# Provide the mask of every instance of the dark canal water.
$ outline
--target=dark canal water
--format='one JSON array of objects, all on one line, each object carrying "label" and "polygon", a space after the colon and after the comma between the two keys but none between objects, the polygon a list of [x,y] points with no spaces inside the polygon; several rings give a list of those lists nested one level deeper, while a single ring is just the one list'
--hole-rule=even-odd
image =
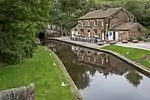
[{"label": "dark canal water", "polygon": [[48,47],[56,53],[62,61],[69,73],[77,87],[79,89],[85,100],[150,100],[150,78],[144,75],[138,71],[133,68],[133,67],[122,61],[111,55],[101,52],[96,51],[81,47],[64,43],[53,41],[48,41],[47,43]]}]

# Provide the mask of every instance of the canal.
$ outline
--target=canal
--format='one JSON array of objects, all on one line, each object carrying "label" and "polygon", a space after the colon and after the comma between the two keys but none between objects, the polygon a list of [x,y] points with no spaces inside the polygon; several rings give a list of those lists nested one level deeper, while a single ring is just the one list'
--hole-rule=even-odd
[{"label": "canal", "polygon": [[47,45],[50,49],[56,53],[63,63],[73,80],[80,92],[83,96],[85,100],[150,100],[150,78],[146,76],[132,67],[132,66],[109,54],[89,49],[77,46],[64,43],[55,41],[47,41]]}]

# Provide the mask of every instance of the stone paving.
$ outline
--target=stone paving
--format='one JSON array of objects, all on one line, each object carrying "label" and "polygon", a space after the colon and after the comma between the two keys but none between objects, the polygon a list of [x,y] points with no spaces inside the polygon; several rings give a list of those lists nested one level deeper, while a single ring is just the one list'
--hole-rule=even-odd
[{"label": "stone paving", "polygon": [[88,47],[99,48],[106,46],[110,45],[109,44],[105,44],[102,46],[99,45],[95,43],[90,43],[78,41],[74,41],[72,40],[68,37],[58,37],[60,38],[56,38],[56,39],[64,41],[71,42],[69,43],[81,44]]},{"label": "stone paving", "polygon": [[126,47],[138,48],[148,50],[150,51],[150,42],[141,42],[139,43],[129,43],[125,44],[119,43],[115,45]]},{"label": "stone paving", "polygon": [[[142,42],[138,43],[126,43],[128,44],[117,43],[116,45],[125,47],[138,48],[148,50],[150,50],[150,42]],[[100,48],[106,46],[110,45],[109,44],[105,44],[102,46],[99,45],[94,43],[89,43],[85,42],[75,41],[70,40],[70,38],[68,37],[59,37],[56,39],[61,40],[73,43],[77,44],[81,44],[85,46],[96,48]]]}]

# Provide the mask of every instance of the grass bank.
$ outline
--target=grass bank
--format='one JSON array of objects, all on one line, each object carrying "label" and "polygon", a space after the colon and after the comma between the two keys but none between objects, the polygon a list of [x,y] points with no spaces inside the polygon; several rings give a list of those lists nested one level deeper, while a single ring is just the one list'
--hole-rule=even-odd
[{"label": "grass bank", "polygon": [[110,45],[110,46],[103,47],[102,49],[110,50],[118,53],[128,58],[141,64],[147,67],[148,68],[150,68],[150,51],[146,50],[145,50],[134,48],[123,47],[114,45]]},{"label": "grass bank", "polygon": [[[39,47],[35,54],[36,55],[32,58],[28,59],[23,63],[15,65],[8,66],[5,68],[0,68],[0,90],[3,89],[5,89],[17,87],[31,83],[35,83],[36,86],[35,87],[36,91],[35,92],[36,95],[35,100],[73,100],[73,95],[72,95],[69,87],[63,87],[61,86],[61,82],[65,82],[66,84],[66,81],[58,64],[49,50],[45,50],[44,47]],[[54,63],[55,61],[56,65]]]}]

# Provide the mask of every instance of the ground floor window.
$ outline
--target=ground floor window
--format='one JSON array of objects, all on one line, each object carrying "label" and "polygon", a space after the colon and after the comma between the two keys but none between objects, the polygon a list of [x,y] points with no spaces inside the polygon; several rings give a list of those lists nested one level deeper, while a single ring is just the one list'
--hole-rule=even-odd
[{"label": "ground floor window", "polygon": [[89,29],[88,32],[88,37],[91,37],[91,34]]}]

